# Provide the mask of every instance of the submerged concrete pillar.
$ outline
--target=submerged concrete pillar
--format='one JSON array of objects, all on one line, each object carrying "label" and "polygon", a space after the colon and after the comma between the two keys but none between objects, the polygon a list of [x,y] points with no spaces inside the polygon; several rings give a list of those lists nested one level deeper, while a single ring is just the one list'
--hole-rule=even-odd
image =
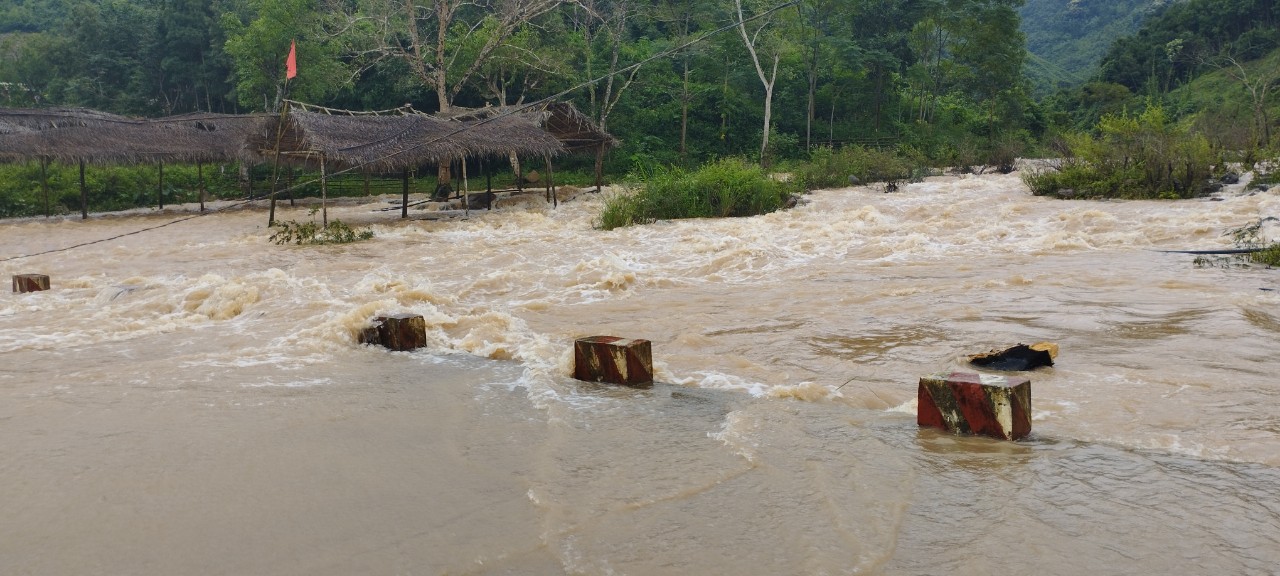
[{"label": "submerged concrete pillar", "polygon": [[23,293],[48,290],[50,289],[50,276],[39,274],[20,274],[12,276],[13,293]]},{"label": "submerged concrete pillar", "polygon": [[652,384],[653,378],[651,344],[648,340],[636,339],[627,339],[610,336],[597,336],[579,339],[575,343],[575,356],[574,377],[579,380],[594,382],[603,382],[631,386],[643,386]]},{"label": "submerged concrete pillar", "polygon": [[1029,379],[974,373],[952,372],[920,377],[918,395],[918,426],[939,428],[956,433],[981,435],[1006,440],[1018,440],[1031,432],[1031,389]]},{"label": "submerged concrete pillar", "polygon": [[389,349],[397,351],[408,351],[426,346],[425,320],[423,316],[414,314],[398,314],[377,317],[373,326],[364,329],[360,335],[360,343],[380,345]]}]

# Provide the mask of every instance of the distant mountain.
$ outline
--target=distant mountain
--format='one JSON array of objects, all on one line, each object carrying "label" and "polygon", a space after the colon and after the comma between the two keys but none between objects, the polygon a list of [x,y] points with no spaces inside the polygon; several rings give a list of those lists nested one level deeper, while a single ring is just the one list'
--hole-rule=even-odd
[{"label": "distant mountain", "polygon": [[1028,71],[1039,93],[1083,83],[1093,74],[1099,61],[1116,39],[1133,34],[1147,17],[1176,0],[1027,0],[1020,10],[1023,31],[1027,38],[1029,52]]}]

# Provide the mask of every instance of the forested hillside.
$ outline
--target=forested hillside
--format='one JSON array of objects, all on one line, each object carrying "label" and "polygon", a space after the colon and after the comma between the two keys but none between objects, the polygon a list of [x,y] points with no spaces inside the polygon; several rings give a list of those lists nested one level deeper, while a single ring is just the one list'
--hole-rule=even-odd
[{"label": "forested hillside", "polygon": [[1075,86],[1085,82],[1096,72],[1098,63],[1114,41],[1134,33],[1146,18],[1176,0],[1027,0],[1019,10],[1030,56],[1027,71],[1038,91],[1045,92],[1057,88]]},{"label": "forested hillside", "polygon": [[[1247,65],[1280,45],[1276,0],[925,0],[901,3],[884,0],[579,0],[11,0],[0,8],[0,106],[68,105],[141,116],[158,116],[199,110],[234,113],[277,109],[284,98],[361,111],[409,104],[422,111],[515,104],[551,97],[573,102],[624,142],[608,159],[615,174],[643,164],[696,164],[731,154],[768,162],[807,158],[813,147],[857,144],[892,149],[917,162],[968,166],[1029,151],[1064,129],[1091,129],[1103,114],[1138,109],[1147,100],[1163,103],[1175,120],[1194,116],[1206,104],[1177,90],[1205,73],[1232,69],[1247,74],[1224,98],[1241,99],[1248,114],[1216,121],[1263,133],[1270,124],[1268,94],[1242,96],[1267,68]],[[1068,88],[1037,102],[1028,72]],[[292,41],[297,43],[298,76],[285,85],[284,61]],[[1137,33],[1109,42],[1141,22]]]},{"label": "forested hillside", "polygon": [[719,1],[534,0],[462,2],[458,0],[18,0],[0,20],[0,82],[7,83],[0,105],[75,105],[148,117],[197,110],[240,112],[275,109],[285,94],[283,62],[291,41],[297,41],[299,74],[288,86],[288,97],[341,108],[378,110],[408,103],[423,111],[519,103],[550,96],[571,100],[623,139],[624,147],[610,158],[623,169],[636,161],[695,162],[716,156],[743,154],[776,159],[799,156],[818,144],[866,143],[909,147],[934,158],[978,157],[1013,142],[1030,142],[1043,128],[1042,118],[1020,80],[1025,53],[1016,10],[1021,0],[954,0],[946,2],[887,2],[883,0]]}]

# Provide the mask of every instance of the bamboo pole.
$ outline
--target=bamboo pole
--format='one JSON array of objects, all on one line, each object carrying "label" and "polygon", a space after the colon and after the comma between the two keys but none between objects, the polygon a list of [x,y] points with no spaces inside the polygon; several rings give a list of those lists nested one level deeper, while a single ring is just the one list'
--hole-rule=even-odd
[{"label": "bamboo pole", "polygon": [[43,196],[43,202],[45,215],[46,219],[50,217],[49,188],[47,173],[48,162],[49,162],[47,158],[40,158],[41,178],[41,184]]},{"label": "bamboo pole", "polygon": [[[274,223],[276,203],[276,193],[278,188],[279,172],[280,147],[284,126],[286,122],[289,108],[289,103],[286,99],[282,104],[281,111],[281,116],[277,128],[277,132],[274,150],[274,154],[273,171],[271,183],[269,218],[268,227],[272,226]],[[252,175],[250,175],[250,182],[252,182]],[[287,78],[286,80],[286,92],[287,90]]]},{"label": "bamboo pole", "polygon": [[199,193],[200,211],[203,212],[207,209],[205,207],[206,195],[206,189],[203,175],[202,164],[201,162],[197,162],[199,189]]},{"label": "bamboo pole", "polygon": [[463,192],[462,196],[464,201],[464,216],[469,217],[469,184],[467,176],[467,164],[466,157],[464,156],[460,158],[462,185]]},{"label": "bamboo pole", "polygon": [[595,176],[596,192],[598,193],[602,191],[602,174],[603,160],[605,149],[605,145],[603,142],[598,145],[595,164]]},{"label": "bamboo pole", "polygon": [[406,219],[408,215],[409,193],[409,168],[403,168],[402,177],[402,206],[401,215],[402,219]]},{"label": "bamboo pole", "polygon": [[82,219],[87,219],[87,190],[85,180],[85,164],[83,160],[79,160],[79,180],[81,196]]},{"label": "bamboo pole", "polygon": [[327,184],[326,163],[326,159],[323,153],[320,156],[321,189],[322,191],[322,224],[325,229],[327,229]]},{"label": "bamboo pole", "polygon": [[158,186],[157,193],[158,209],[162,211],[164,206],[163,203],[164,167],[163,160],[158,163]]},{"label": "bamboo pole", "polygon": [[558,207],[558,199],[555,193],[554,184],[553,166],[549,155],[544,156],[547,174],[547,194],[554,207]]},{"label": "bamboo pole", "polygon": [[482,170],[485,174],[486,180],[486,210],[492,210],[493,197],[492,184],[492,174],[493,166],[488,162],[482,161]]}]

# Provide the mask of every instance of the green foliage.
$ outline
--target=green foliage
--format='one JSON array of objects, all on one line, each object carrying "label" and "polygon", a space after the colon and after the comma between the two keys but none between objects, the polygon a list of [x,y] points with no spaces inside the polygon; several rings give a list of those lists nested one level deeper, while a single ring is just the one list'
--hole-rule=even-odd
[{"label": "green foliage", "polygon": [[1187,0],[1179,2],[1168,2],[1165,9],[1147,19],[1135,35],[1116,41],[1100,64],[1102,80],[1124,85],[1136,92],[1165,92],[1197,75],[1204,65],[1203,59],[1220,51],[1248,60],[1256,58],[1280,46],[1280,35],[1274,33],[1280,24],[1280,5],[1273,0]]},{"label": "green foliage", "polygon": [[1093,75],[1099,61],[1116,39],[1132,34],[1153,12],[1159,0],[1076,0],[1069,2],[1058,0],[1027,0],[1019,10],[1022,30],[1026,36],[1029,55],[1028,73],[1038,92],[1047,93],[1055,89],[1079,85]]},{"label": "green foliage", "polygon": [[910,148],[908,154],[859,146],[851,146],[835,150],[825,147],[816,148],[811,154],[810,160],[793,170],[793,178],[806,190],[842,187],[849,185],[851,176],[863,183],[895,183],[912,178],[918,171],[922,158]]},{"label": "green foliage", "polygon": [[789,194],[788,186],[767,176],[760,167],[737,158],[731,158],[714,162],[692,171],[677,167],[659,167],[647,173],[632,175],[637,182],[628,187],[627,193],[610,198],[602,211],[599,227],[606,230],[636,224],[647,224],[658,220],[688,218],[748,216],[772,212],[781,208]]},{"label": "green foliage", "polygon": [[[193,165],[165,165],[163,197],[159,187],[159,172],[156,165],[88,167],[85,172],[89,210],[93,212],[122,210],[157,205],[161,197],[166,205],[199,201],[199,179],[197,167]],[[39,163],[21,164],[0,164],[0,218],[36,216],[46,213]],[[45,172],[49,187],[49,213],[53,215],[80,211],[79,168],[74,165],[50,164]],[[238,170],[235,165],[224,166],[214,165],[202,168],[208,199],[239,198]]]},{"label": "green foliage", "polygon": [[289,244],[301,245],[306,244],[344,244],[373,238],[374,234],[371,229],[355,230],[340,220],[335,219],[326,226],[322,226],[314,220],[300,223],[296,221],[278,221],[272,224],[274,231],[268,240],[280,245]]},{"label": "green foliage", "polygon": [[1228,230],[1223,236],[1230,236],[1237,249],[1254,250],[1248,253],[1225,256],[1198,256],[1193,263],[1198,267],[1218,267],[1227,268],[1235,266],[1245,266],[1252,264],[1264,265],[1270,268],[1280,266],[1280,242],[1268,241],[1262,234],[1264,226],[1270,221],[1276,221],[1276,217],[1268,217],[1238,228]]},{"label": "green foliage", "polygon": [[1142,114],[1135,116],[1127,114],[1104,116],[1098,125],[1099,137],[1081,133],[1069,134],[1066,139],[1071,156],[1057,170],[1024,175],[1024,180],[1036,195],[1138,198],[1185,198],[1197,196],[1205,191],[1215,163],[1219,160],[1205,137],[1170,123],[1162,107],[1152,104]]}]

